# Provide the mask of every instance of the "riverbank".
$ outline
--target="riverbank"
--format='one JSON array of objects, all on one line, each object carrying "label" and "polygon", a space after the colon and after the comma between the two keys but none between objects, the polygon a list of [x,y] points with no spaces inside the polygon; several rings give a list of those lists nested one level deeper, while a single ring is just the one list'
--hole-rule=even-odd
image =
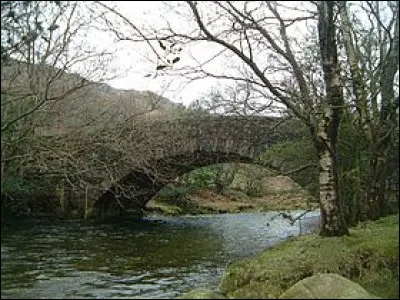
[{"label": "riverbank", "polygon": [[[245,164],[224,164],[224,172],[200,168],[188,174],[189,178],[165,186],[148,202],[141,213],[145,216],[172,216],[210,214],[250,212],[258,212],[291,210],[314,210],[319,208],[318,201],[314,198],[309,190],[313,190],[309,186],[305,189],[288,176],[279,175],[272,171],[257,165]],[[52,195],[32,197],[27,200],[12,201],[8,196],[2,194],[2,220],[13,216],[26,217],[51,217],[63,219],[81,219],[90,218],[93,211],[92,204],[87,205],[84,198],[74,198],[67,195],[69,193],[56,193]],[[221,174],[232,174],[229,180],[221,180],[227,176]],[[16,205],[17,201],[23,202],[20,206]]]},{"label": "riverbank", "polygon": [[[300,280],[318,273],[336,273],[359,284],[372,294],[385,299],[399,299],[399,214],[373,221],[362,222],[355,228],[350,229],[350,236],[325,238],[312,234],[293,238],[265,251],[257,256],[232,263],[225,271],[216,294],[226,298],[254,298],[258,299],[277,298],[290,287]],[[197,298],[192,293],[190,297]]]},{"label": "riverbank", "polygon": [[247,185],[243,185],[243,180],[237,180],[234,185],[225,188],[220,192],[210,189],[203,188],[173,197],[168,193],[164,197],[162,191],[150,201],[146,206],[145,215],[156,215],[214,214],[223,213],[255,212],[268,211],[291,210],[314,210],[319,208],[317,201],[307,192],[291,179],[286,176],[273,176],[266,177],[259,181],[257,192],[249,193]]}]

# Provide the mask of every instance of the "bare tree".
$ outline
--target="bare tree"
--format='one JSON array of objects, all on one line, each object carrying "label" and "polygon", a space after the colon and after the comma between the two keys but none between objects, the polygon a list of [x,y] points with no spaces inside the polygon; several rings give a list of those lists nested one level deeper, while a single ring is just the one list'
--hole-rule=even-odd
[{"label": "bare tree", "polygon": [[[203,3],[195,1],[187,1],[172,8],[181,19],[178,27],[167,20],[164,28],[146,28],[140,27],[121,13],[103,3],[101,5],[122,19],[126,27],[111,29],[119,39],[147,43],[156,56],[160,55],[155,45],[160,40],[178,43],[184,48],[188,48],[190,43],[208,42],[217,46],[215,54],[208,59],[198,61],[197,65],[189,65],[175,72],[192,80],[211,76],[218,79],[224,79],[251,85],[262,93],[266,100],[282,104],[293,114],[302,120],[308,127],[319,156],[320,174],[320,204],[322,216],[321,235],[338,236],[348,233],[341,213],[340,200],[337,191],[336,156],[337,131],[340,123],[340,114],[343,103],[337,59],[335,18],[336,12],[336,4],[322,1],[292,5],[278,2],[241,2],[219,1]],[[318,25],[319,39],[315,35],[311,36],[320,46],[321,63],[313,65],[314,70],[306,73],[302,63],[306,59],[301,51],[301,45],[306,43],[305,38],[298,35],[299,29],[307,23],[314,28]],[[245,69],[242,75],[229,72],[229,68],[207,69],[210,65],[221,63],[218,59],[224,56],[229,57],[231,66],[241,62]],[[316,78],[322,79],[325,85],[317,87],[313,85],[313,79],[310,73]],[[185,20],[187,25],[181,26]]]},{"label": "bare tree", "polygon": [[[48,155],[48,150],[56,146],[62,132],[61,121],[70,111],[71,107],[59,105],[62,102],[69,103],[77,93],[92,85],[96,81],[104,79],[108,76],[107,70],[112,57],[111,49],[102,49],[89,44],[84,37],[93,33],[91,26],[99,15],[85,15],[85,4],[74,1],[20,1],[3,1],[1,5],[2,38],[1,59],[1,98],[2,192],[6,193],[3,184],[18,180],[27,181],[35,170],[40,170],[37,185],[53,178],[56,173],[59,179],[63,177],[62,170],[51,174],[53,167],[63,165],[63,159]],[[88,104],[80,97],[81,108]],[[67,157],[71,153],[64,153],[63,158]]]}]

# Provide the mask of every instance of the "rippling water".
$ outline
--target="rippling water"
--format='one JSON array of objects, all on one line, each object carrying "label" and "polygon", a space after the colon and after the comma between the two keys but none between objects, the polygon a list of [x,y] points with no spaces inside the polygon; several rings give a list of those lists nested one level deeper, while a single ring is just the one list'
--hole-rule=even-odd
[{"label": "rippling water", "polygon": [[[224,269],[230,261],[254,255],[288,237],[299,234],[299,223],[290,226],[288,221],[276,217],[277,212],[170,217],[148,217],[141,220],[127,220],[116,223],[88,224],[83,222],[36,220],[31,220],[1,227],[1,298],[173,298],[196,287],[212,287],[217,285]],[[319,212],[311,212],[311,216],[317,217]]]}]

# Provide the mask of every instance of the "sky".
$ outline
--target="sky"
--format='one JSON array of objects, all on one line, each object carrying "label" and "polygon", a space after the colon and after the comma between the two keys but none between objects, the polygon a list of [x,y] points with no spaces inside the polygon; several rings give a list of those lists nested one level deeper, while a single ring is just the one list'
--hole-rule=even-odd
[{"label": "sky", "polygon": [[[181,103],[187,106],[194,101],[208,94],[212,88],[221,88],[224,83],[213,78],[204,79],[187,84],[183,78],[178,76],[168,77],[160,73],[156,74],[155,71],[157,64],[154,53],[150,52],[147,44],[141,45],[136,43],[128,42],[119,42],[118,51],[115,51],[116,64],[121,73],[118,77],[106,82],[114,88],[123,89],[149,90],[162,95],[177,103]],[[147,27],[162,24],[167,20],[173,28],[179,28],[179,30],[185,30],[182,26],[187,24],[182,22],[172,10],[159,1],[102,1],[109,6],[115,5],[116,9],[129,19],[137,26]],[[176,67],[192,66],[196,64],[194,58],[199,61],[204,61],[213,56],[218,50],[217,46],[209,43],[205,43],[186,49],[184,48],[181,54],[181,59],[178,63]],[[219,60],[216,64],[207,67],[217,72],[223,69],[224,71],[235,66],[235,60]],[[305,32],[305,27],[293,28],[295,26],[306,26],[305,23],[289,27],[296,31],[290,35],[290,39],[301,38]],[[278,81],[282,79],[278,71],[272,69],[267,71],[270,77]],[[295,1],[285,1],[285,5],[292,5],[298,8],[305,8],[305,6],[299,6],[299,2]],[[294,18],[300,15],[293,15],[289,9],[284,16],[290,18],[291,14]],[[267,57],[263,51],[261,62],[265,61]],[[162,51],[158,44],[153,44],[158,51]],[[171,1],[172,5],[178,4],[178,1]],[[269,60],[268,65],[275,64]],[[273,31],[272,26],[267,30]]]},{"label": "sky", "polygon": [[[106,82],[113,87],[119,89],[151,90],[168,98],[173,102],[180,103],[187,105],[207,94],[210,89],[218,84],[215,79],[204,79],[187,84],[187,81],[177,76],[171,77],[167,77],[161,73],[155,74],[156,62],[148,60],[144,55],[149,55],[154,59],[154,54],[149,53],[149,47],[146,45],[140,45],[129,42],[121,42],[121,48],[116,55],[117,65],[121,66],[120,70],[126,69],[119,77]],[[116,4],[116,9],[122,13],[131,20],[133,20],[135,25],[142,23],[144,27],[149,24],[153,25],[163,18],[176,25],[180,23],[175,15],[170,14],[160,1],[104,1],[107,5]],[[190,60],[190,55],[194,55],[198,59],[205,59],[214,54],[212,47],[208,46],[188,49],[182,49],[180,66],[186,63]],[[157,51],[161,49],[156,45]]]}]

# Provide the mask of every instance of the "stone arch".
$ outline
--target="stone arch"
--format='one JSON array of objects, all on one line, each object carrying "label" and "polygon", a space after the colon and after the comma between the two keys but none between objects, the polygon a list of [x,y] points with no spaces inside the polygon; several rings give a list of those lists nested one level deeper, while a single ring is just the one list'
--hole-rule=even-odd
[{"label": "stone arch", "polygon": [[146,166],[133,168],[114,185],[112,186],[95,201],[94,206],[94,212],[96,216],[102,218],[122,215],[126,213],[134,215],[141,215],[142,210],[150,199],[159,192],[159,190],[179,177],[186,173],[198,168],[221,163],[239,162],[246,163],[255,163],[253,158],[235,153],[230,153],[215,151],[199,151],[188,152],[173,156],[169,156],[156,160],[148,162]]}]

